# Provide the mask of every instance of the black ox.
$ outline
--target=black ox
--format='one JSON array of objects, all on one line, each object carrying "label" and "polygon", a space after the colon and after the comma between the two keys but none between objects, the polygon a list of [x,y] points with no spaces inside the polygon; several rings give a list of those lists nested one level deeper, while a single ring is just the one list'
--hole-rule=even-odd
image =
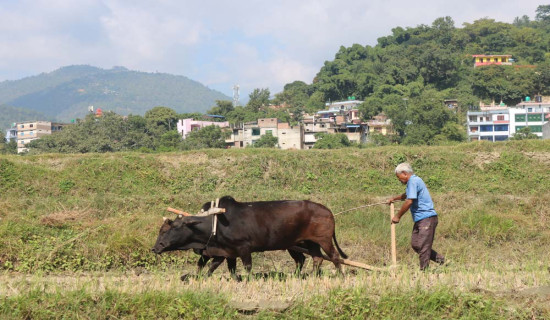
[{"label": "black ox", "polygon": [[[217,230],[216,235],[212,235],[213,223],[213,216],[179,216],[176,220],[165,219],[160,231],[155,245],[152,251],[158,254],[167,251],[193,249],[202,256],[197,263],[200,271],[209,259],[213,257],[213,262],[209,270],[209,276],[226,258],[232,277],[235,277],[236,265],[236,258],[241,258],[246,271],[250,273],[252,266],[252,260],[251,253],[275,250],[288,250],[295,261],[298,273],[306,260],[302,253],[292,250],[292,247],[297,246],[306,249],[313,259],[314,272],[318,274],[323,258],[321,247],[341,273],[341,263],[340,256],[347,258],[346,254],[340,249],[335,236],[335,226],[334,217],[331,211],[323,205],[309,201],[288,201],[238,202],[228,195],[220,199],[219,207],[227,209],[225,213],[218,215]],[[205,211],[209,209],[211,204],[207,203],[202,207]]]}]

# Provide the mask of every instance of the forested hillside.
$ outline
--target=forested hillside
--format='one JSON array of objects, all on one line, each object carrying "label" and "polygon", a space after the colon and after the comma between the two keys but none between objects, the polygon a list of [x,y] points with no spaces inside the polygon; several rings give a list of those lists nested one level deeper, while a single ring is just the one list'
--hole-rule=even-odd
[{"label": "forested hillside", "polygon": [[[277,95],[277,103],[285,102],[296,111],[303,109],[313,111],[323,107],[325,101],[346,100],[350,95],[365,102],[362,108],[364,118],[368,119],[382,111],[392,119],[402,141],[426,143],[444,135],[447,139],[458,132],[464,119],[463,114],[455,115],[444,106],[444,99],[457,99],[463,113],[471,106],[478,106],[481,99],[488,103],[494,101],[514,105],[527,96],[550,94],[550,5],[538,6],[534,22],[526,16],[516,18],[513,23],[498,22],[489,18],[482,19],[457,27],[451,17],[438,18],[429,25],[421,25],[414,27],[395,27],[390,35],[380,38],[375,46],[356,44],[350,47],[340,47],[333,61],[326,61],[310,85],[297,81],[286,85],[284,91]],[[490,66],[474,68],[473,54],[510,54],[514,60],[513,66]]]},{"label": "forested hillside", "polygon": [[46,73],[16,81],[5,81],[0,84],[0,103],[12,106],[24,108],[42,113],[47,117],[65,121],[84,116],[90,105],[115,112],[122,115],[133,114],[142,114],[156,106],[168,106],[179,112],[202,112],[213,106],[216,100],[225,100],[230,98],[219,92],[212,90],[197,82],[184,77],[160,73],[150,73],[131,71],[122,67],[117,67],[107,70],[89,66],[71,66],[61,68],[50,73]]},{"label": "forested hillside", "polygon": [[0,128],[5,129],[10,128],[14,122],[24,121],[43,120],[49,120],[50,118],[39,112],[27,109],[11,107],[6,105],[0,105]]}]

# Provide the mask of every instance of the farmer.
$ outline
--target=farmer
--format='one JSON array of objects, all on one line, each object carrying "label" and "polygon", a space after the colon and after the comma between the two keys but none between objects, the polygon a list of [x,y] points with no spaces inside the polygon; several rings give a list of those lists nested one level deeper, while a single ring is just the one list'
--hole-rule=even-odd
[{"label": "farmer", "polygon": [[432,249],[433,240],[438,220],[437,214],[434,209],[432,200],[429,192],[425,184],[421,178],[415,175],[410,164],[406,163],[401,163],[396,167],[395,172],[398,179],[402,184],[406,184],[406,193],[387,200],[388,204],[398,200],[405,200],[399,212],[392,218],[392,224],[397,224],[405,213],[410,209],[414,223],[411,240],[411,245],[414,251],[419,254],[420,266],[420,270],[424,270],[428,267],[430,259],[440,264],[444,264],[445,258]]}]

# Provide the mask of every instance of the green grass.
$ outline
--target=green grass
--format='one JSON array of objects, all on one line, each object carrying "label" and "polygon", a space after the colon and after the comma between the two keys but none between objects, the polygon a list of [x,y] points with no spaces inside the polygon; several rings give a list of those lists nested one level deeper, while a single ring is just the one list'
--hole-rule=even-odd
[{"label": "green grass", "polygon": [[[547,249],[550,245],[549,219],[550,183],[550,140],[497,143],[470,143],[451,146],[419,147],[394,146],[360,149],[289,151],[256,149],[232,150],[208,150],[154,154],[130,153],[73,155],[0,156],[0,269],[9,274],[38,274],[48,280],[51,275],[144,271],[162,274],[177,268],[193,273],[197,256],[187,251],[155,256],[150,252],[168,206],[196,213],[203,203],[225,195],[231,195],[241,201],[308,199],[324,204],[335,213],[351,208],[381,201],[405,191],[392,172],[399,162],[408,161],[427,184],[440,217],[434,247],[453,261],[443,272],[461,272],[464,281],[496,271],[512,275],[516,272],[537,272],[531,286],[548,285],[547,277],[542,276],[550,262]],[[332,316],[397,318],[406,312],[397,307],[407,301],[420,304],[418,312],[410,310],[415,317],[430,318],[431,307],[418,301],[433,300],[431,287],[409,288],[405,285],[397,296],[383,291],[376,297],[367,295],[364,301],[354,289],[333,288],[292,306],[283,315],[317,317],[317,308]],[[337,238],[350,259],[378,266],[390,263],[389,210],[387,206],[377,206],[341,214],[336,217]],[[481,293],[446,286],[439,288],[437,280],[434,284],[443,300],[434,304],[446,305],[448,299],[459,301],[456,307],[435,308],[432,318],[475,318],[482,317],[515,318],[507,311],[510,303]],[[94,301],[94,292],[83,293],[76,288],[68,292],[50,293],[40,299],[40,293],[31,290],[4,299],[2,308],[16,304],[25,305],[21,299],[28,299],[28,304],[43,298],[58,306],[56,298],[76,304],[80,296],[87,308],[106,308],[103,300]],[[417,268],[417,257],[410,248],[411,220],[408,213],[397,226],[398,263],[409,271]],[[262,253],[254,255],[254,272],[292,272],[294,265],[287,253]],[[149,299],[160,299],[166,292],[158,290],[149,297],[139,293],[120,293],[114,286],[110,294],[130,304],[132,300],[142,307],[133,311],[113,313],[113,317],[131,318],[148,307]],[[350,310],[333,312],[314,306],[326,304],[334,296],[342,295],[350,304]],[[220,317],[232,317],[234,309],[217,308]],[[483,309],[473,302],[479,295],[490,301]],[[59,314],[50,315],[46,311],[32,318],[60,318]],[[219,302],[229,298],[211,293],[206,294]],[[227,269],[223,265],[215,274],[227,277]],[[391,310],[396,316],[376,312],[371,310]],[[536,315],[544,309],[527,306]],[[335,268],[325,263],[323,269],[330,273]],[[522,282],[514,284],[516,289],[524,288]],[[26,318],[22,310],[15,318]],[[170,313],[167,317],[178,317],[178,313]],[[259,314],[268,318],[278,315]],[[177,280],[179,274],[169,274]],[[204,314],[195,317],[214,317]]]}]

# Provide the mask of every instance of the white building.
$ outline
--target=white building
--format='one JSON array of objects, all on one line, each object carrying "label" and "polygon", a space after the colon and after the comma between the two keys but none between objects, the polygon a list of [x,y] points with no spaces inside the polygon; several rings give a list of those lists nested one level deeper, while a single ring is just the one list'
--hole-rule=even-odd
[{"label": "white building", "polygon": [[233,148],[241,148],[251,146],[264,135],[270,134],[278,139],[277,147],[281,149],[303,149],[303,133],[301,125],[291,126],[287,123],[279,123],[277,118],[261,118],[254,122],[250,122],[232,127],[230,136],[226,139],[226,143]]},{"label": "white building", "polygon": [[510,121],[509,108],[503,105],[480,105],[480,111],[468,111],[467,116],[468,136],[470,141],[486,140],[489,141],[502,141],[507,140],[510,136]]},{"label": "white building", "polygon": [[204,121],[200,121],[191,118],[187,119],[182,119],[178,120],[177,125],[177,131],[184,140],[188,134],[192,131],[200,130],[202,128],[207,126],[214,125],[222,128],[229,127],[229,123],[227,121],[223,122]]},{"label": "white building", "polygon": [[6,134],[5,138],[7,142],[13,141],[17,141],[17,128],[16,123],[13,123],[12,127],[6,130]]},{"label": "white building", "polygon": [[510,108],[510,134],[511,136],[521,129],[528,126],[531,130],[531,132],[542,138],[543,125],[549,121],[547,117],[550,113],[550,97],[536,96],[534,102],[528,97],[523,101],[517,104],[515,108]]},{"label": "white building", "polygon": [[550,112],[550,100],[545,97],[537,96],[535,101],[531,101],[529,97],[514,107],[508,107],[503,104],[497,105],[493,104],[489,105],[480,104],[480,111],[469,111],[467,114],[468,136],[470,141],[484,140],[491,141],[503,141],[508,139],[521,129],[527,126],[532,130],[530,131],[540,137],[543,137],[543,125],[547,123]]}]

